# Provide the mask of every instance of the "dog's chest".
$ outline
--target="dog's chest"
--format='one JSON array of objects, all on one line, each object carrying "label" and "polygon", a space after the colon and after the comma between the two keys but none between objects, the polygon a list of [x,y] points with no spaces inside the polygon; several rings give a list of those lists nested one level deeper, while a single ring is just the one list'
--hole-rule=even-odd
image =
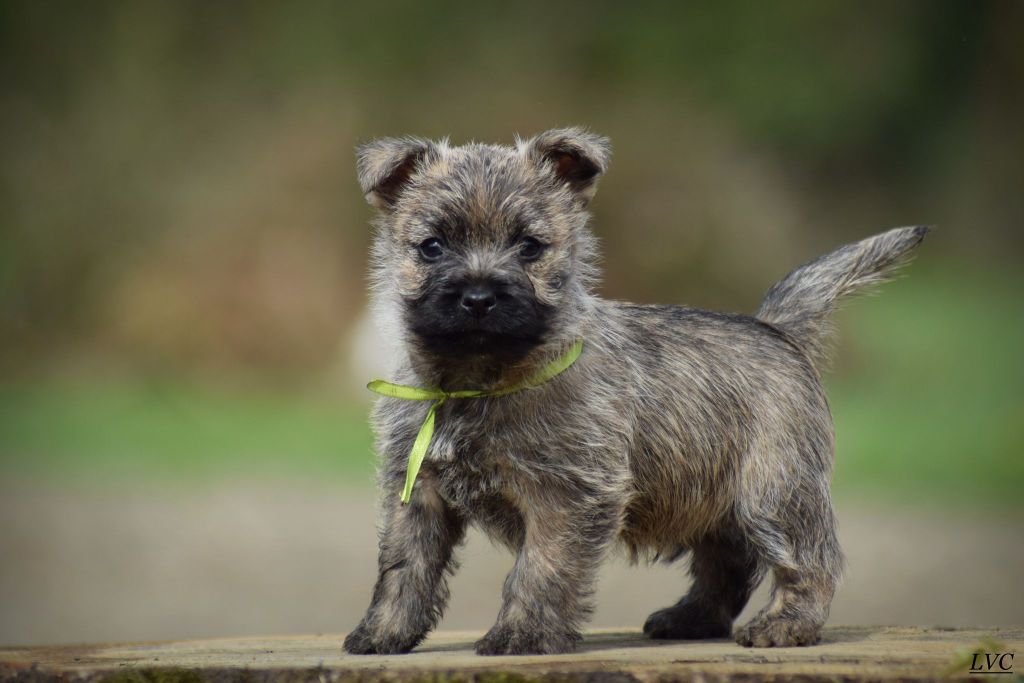
[{"label": "dog's chest", "polygon": [[518,403],[493,399],[457,399],[446,403],[437,411],[434,434],[428,461],[443,483],[445,497],[467,506],[496,497],[506,498],[514,497],[513,490],[520,489],[525,481],[534,481],[543,476],[557,476],[571,466],[572,456],[566,454],[563,446],[567,441],[563,429],[551,419],[545,420],[540,412],[524,408]]},{"label": "dog's chest", "polygon": [[494,405],[495,401],[463,399],[450,401],[439,410],[436,419],[433,451],[437,462],[465,477],[488,479],[495,476],[508,476],[516,465],[532,460],[545,445],[539,437],[542,427],[531,424],[529,418],[514,419],[505,405]]}]

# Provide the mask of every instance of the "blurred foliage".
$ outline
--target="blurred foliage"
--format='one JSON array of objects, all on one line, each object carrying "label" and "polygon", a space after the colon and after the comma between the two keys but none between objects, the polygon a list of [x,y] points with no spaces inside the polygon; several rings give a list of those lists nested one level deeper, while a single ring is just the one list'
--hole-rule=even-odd
[{"label": "blurred foliage", "polygon": [[152,480],[189,483],[267,477],[314,478],[329,477],[370,485],[374,468],[372,441],[365,411],[338,406],[336,401],[270,393],[218,391],[196,386],[88,382],[84,384],[9,385],[0,390],[0,431],[6,438],[0,454],[0,472],[36,479],[97,484]]},{"label": "blurred foliage", "polygon": [[1024,364],[1018,360],[1024,344],[1024,322],[1019,297],[1024,285],[1024,275],[1006,276],[950,264],[928,266],[917,262],[906,279],[885,287],[882,295],[854,302],[841,316],[841,344],[847,348],[842,367],[826,383],[836,424],[837,452],[835,481],[838,492],[882,491],[905,500],[933,498],[950,505],[984,502],[1021,504],[1020,492],[1024,479]]},{"label": "blurred foliage", "polygon": [[[62,2],[25,0],[0,2],[0,370],[8,380],[0,396],[0,456],[6,464],[50,453],[73,471],[73,451],[90,452],[96,466],[125,457],[203,464],[222,456],[230,469],[241,453],[299,453],[295,462],[314,463],[343,450],[361,459],[369,439],[357,416],[334,418],[322,386],[337,382],[363,304],[369,213],[354,182],[352,147],[374,136],[408,134],[505,141],[558,125],[583,124],[612,137],[616,156],[594,206],[594,228],[604,242],[607,296],[751,311],[769,284],[799,262],[847,241],[899,224],[938,223],[942,228],[926,246],[927,278],[915,269],[901,306],[887,297],[854,307],[832,389],[842,447],[865,455],[840,462],[841,481],[915,478],[951,491],[969,461],[994,482],[1024,445],[1020,428],[1020,256],[1024,218],[1024,47],[1019,38],[1024,4],[1013,0],[818,1],[681,3],[400,1],[383,3],[145,1]],[[958,414],[972,426],[955,432]]]}]

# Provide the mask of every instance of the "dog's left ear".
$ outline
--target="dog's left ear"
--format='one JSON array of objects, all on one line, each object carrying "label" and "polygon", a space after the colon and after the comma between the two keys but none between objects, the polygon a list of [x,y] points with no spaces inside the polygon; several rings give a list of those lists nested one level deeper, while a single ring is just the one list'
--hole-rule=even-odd
[{"label": "dog's left ear", "polygon": [[546,167],[558,180],[567,184],[585,205],[594,195],[598,178],[607,168],[611,150],[609,139],[589,132],[580,127],[549,130],[524,143],[529,160]]},{"label": "dog's left ear", "polygon": [[357,148],[357,177],[368,203],[383,211],[390,211],[416,172],[439,153],[435,143],[425,139],[406,137],[408,138],[384,138],[361,145]]}]

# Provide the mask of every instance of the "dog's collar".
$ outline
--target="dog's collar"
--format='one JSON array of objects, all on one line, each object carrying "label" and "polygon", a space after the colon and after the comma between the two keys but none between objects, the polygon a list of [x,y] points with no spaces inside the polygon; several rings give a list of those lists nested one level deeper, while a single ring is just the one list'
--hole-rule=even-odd
[{"label": "dog's collar", "polygon": [[401,496],[402,503],[407,504],[410,499],[415,480],[433,435],[436,411],[447,399],[464,398],[481,398],[502,396],[546,383],[573,365],[583,350],[583,340],[579,339],[565,353],[523,380],[508,387],[491,390],[465,390],[448,392],[440,389],[423,388],[396,384],[381,380],[373,380],[366,386],[369,390],[387,397],[406,400],[433,401],[411,449],[408,460],[405,483]]}]

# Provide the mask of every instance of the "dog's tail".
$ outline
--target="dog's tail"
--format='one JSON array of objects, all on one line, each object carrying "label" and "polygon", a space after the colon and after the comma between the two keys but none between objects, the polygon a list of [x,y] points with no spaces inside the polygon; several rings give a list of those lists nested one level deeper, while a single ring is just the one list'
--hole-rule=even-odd
[{"label": "dog's tail", "polygon": [[802,347],[820,370],[828,365],[832,329],[830,317],[841,298],[890,279],[900,267],[908,262],[912,251],[930,230],[930,226],[915,226],[894,229],[842,247],[794,270],[769,289],[756,316],[783,331]]}]

